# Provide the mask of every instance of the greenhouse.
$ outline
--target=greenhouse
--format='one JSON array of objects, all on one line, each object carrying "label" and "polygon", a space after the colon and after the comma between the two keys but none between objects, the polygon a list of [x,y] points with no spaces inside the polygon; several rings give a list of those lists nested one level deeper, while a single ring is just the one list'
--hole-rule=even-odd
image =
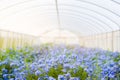
[{"label": "greenhouse", "polygon": [[0,0],[0,80],[120,80],[120,0]]}]

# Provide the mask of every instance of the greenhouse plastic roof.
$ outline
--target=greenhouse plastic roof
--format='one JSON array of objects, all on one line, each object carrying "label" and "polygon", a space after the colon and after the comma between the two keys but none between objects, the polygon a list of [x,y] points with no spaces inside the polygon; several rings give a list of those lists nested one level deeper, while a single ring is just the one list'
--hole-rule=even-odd
[{"label": "greenhouse plastic roof", "polygon": [[43,34],[48,31],[51,31],[55,29],[62,29],[70,31],[75,33],[79,35],[80,34],[85,35],[101,33],[114,31],[116,30],[120,30],[120,0],[0,0],[0,28],[1,30],[5,30],[23,33],[29,34],[37,36]]}]

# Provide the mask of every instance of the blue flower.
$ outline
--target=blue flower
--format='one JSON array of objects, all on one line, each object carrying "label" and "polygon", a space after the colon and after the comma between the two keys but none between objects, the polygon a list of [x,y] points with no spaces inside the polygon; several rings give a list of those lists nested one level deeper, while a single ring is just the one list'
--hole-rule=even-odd
[{"label": "blue flower", "polygon": [[58,75],[58,80],[65,80],[65,79],[64,75]]},{"label": "blue flower", "polygon": [[3,67],[2,72],[3,74],[7,74],[8,72],[8,70],[4,68]]},{"label": "blue flower", "polygon": [[41,71],[37,70],[35,73],[36,76],[39,76],[41,73]]}]

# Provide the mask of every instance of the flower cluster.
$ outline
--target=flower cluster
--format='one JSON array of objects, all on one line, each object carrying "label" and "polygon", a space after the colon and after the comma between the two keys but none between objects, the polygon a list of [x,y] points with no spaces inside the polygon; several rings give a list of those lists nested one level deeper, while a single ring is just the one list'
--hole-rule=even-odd
[{"label": "flower cluster", "polygon": [[45,46],[41,46],[37,48],[27,48],[29,47],[13,49],[8,49],[1,51],[0,52],[0,80],[108,80],[113,79],[120,80],[120,53],[118,52],[113,52],[105,50],[100,49],[84,48],[79,46],[75,46],[55,45],[49,45]]}]

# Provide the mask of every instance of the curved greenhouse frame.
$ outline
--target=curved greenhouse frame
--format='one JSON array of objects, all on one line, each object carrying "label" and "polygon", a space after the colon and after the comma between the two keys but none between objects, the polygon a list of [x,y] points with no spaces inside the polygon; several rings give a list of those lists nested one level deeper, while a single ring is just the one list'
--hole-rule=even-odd
[{"label": "curved greenhouse frame", "polygon": [[[28,36],[24,34],[28,34],[29,39],[32,39],[29,41],[30,45],[35,43],[32,42],[41,38],[40,36],[45,34],[50,31],[51,32],[58,28],[59,32],[63,31],[61,30],[66,30],[72,32],[72,33],[77,35],[79,39],[79,44],[86,47],[94,47],[112,50],[113,51],[119,51],[120,47],[120,16],[119,12],[120,14],[119,6],[120,8],[119,0],[108,0],[100,1],[95,0],[91,1],[87,0],[69,0],[64,1],[56,0],[23,0],[11,1],[3,0],[5,1],[0,1],[0,27],[1,33],[0,31],[1,36],[1,38],[3,34],[7,36],[13,36],[18,34],[18,37],[20,34],[20,38],[24,37],[21,35]],[[8,46],[4,44],[6,43],[10,43],[5,41],[3,43],[1,39],[2,44],[0,46],[5,48]],[[27,41],[22,40],[20,44],[22,47],[22,43],[26,42]],[[96,43],[92,44],[90,44],[94,41]],[[6,34],[2,33],[4,32],[8,32]],[[52,42],[54,42],[53,39]],[[12,45],[13,44],[9,45],[12,46]],[[59,33],[58,36],[60,35]]]},{"label": "curved greenhouse frame", "polygon": [[0,80],[120,80],[120,0],[0,0]]}]

